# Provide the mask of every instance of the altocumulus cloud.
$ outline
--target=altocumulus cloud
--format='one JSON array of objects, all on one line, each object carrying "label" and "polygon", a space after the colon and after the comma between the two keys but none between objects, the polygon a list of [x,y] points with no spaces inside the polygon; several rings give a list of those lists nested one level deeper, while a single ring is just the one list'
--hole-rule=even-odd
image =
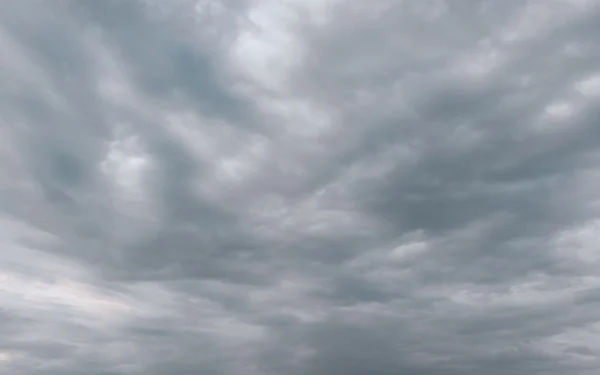
[{"label": "altocumulus cloud", "polygon": [[600,2],[592,0],[403,0],[70,0],[59,1],[2,0],[0,6],[0,373],[9,375],[142,374],[302,375],[371,374],[595,374],[600,365],[600,74]]}]

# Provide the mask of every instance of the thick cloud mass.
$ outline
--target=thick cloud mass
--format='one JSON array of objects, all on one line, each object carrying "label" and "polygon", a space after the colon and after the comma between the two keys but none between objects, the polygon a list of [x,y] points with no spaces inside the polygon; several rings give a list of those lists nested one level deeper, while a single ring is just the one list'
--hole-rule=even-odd
[{"label": "thick cloud mass", "polygon": [[8,375],[146,374],[151,375],[354,375],[597,374],[600,361],[600,2],[592,0],[218,0],[3,0],[0,5],[0,373]]}]

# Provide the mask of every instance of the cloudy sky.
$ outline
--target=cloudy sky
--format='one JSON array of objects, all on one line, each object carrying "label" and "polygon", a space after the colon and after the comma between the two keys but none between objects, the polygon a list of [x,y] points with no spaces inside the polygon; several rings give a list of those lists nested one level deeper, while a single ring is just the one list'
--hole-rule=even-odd
[{"label": "cloudy sky", "polygon": [[600,42],[600,2],[596,0],[61,0],[1,0],[0,7],[0,373],[8,375],[199,375],[356,375],[595,374],[600,364]]}]

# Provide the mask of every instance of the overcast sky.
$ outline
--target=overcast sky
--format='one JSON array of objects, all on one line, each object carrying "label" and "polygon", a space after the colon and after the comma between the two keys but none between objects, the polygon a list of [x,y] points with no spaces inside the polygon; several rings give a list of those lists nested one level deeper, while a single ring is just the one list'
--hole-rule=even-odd
[{"label": "overcast sky", "polygon": [[1,0],[0,5],[0,373],[7,375],[361,375],[598,374],[600,353],[600,0]]}]

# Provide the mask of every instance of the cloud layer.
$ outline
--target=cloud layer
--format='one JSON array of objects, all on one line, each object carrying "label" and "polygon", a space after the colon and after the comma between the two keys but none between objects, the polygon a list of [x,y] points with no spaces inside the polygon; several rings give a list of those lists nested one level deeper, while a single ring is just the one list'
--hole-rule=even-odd
[{"label": "cloud layer", "polygon": [[418,0],[138,0],[24,1],[0,1],[0,372],[9,375],[215,374],[346,375],[595,374],[600,364],[600,215],[600,72],[599,68],[600,3],[592,0],[468,1]]}]

